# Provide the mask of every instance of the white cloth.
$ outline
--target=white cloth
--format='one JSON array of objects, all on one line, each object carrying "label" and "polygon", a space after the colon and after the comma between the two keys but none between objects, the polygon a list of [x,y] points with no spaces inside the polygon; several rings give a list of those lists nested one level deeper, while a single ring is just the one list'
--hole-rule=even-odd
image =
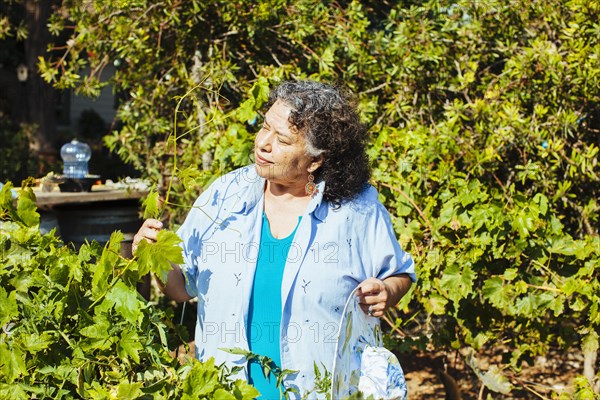
[{"label": "white cloth", "polygon": [[331,399],[342,399],[347,398],[359,391],[367,398],[371,396],[375,399],[393,399],[404,400],[407,396],[407,387],[402,369],[395,355],[383,347],[379,319],[367,316],[360,307],[355,289],[348,297],[341,320],[332,375]]}]

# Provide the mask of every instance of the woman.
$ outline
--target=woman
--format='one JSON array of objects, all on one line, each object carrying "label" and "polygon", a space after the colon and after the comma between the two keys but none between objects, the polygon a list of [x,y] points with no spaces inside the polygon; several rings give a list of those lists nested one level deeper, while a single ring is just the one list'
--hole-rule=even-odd
[{"label": "woman", "polygon": [[[310,81],[283,82],[271,93],[263,125],[255,138],[255,164],[232,172],[215,181],[197,200],[177,234],[183,239],[184,264],[170,271],[164,292],[178,302],[198,297],[198,317],[195,341],[198,360],[212,357],[231,366],[247,367],[248,377],[266,399],[280,399],[274,379],[265,380],[259,366],[222,349],[239,347],[268,357],[284,369],[297,371],[286,378],[284,385],[304,395],[314,390],[314,366],[331,369],[340,318],[347,297],[358,285],[360,301],[364,311],[379,318],[406,293],[416,278],[412,258],[399,247],[387,211],[378,200],[376,190],[368,185],[369,171],[365,148],[367,136],[356,111],[344,94],[332,86]],[[154,241],[162,225],[158,220],[147,220],[134,239],[134,247],[143,239]]]}]

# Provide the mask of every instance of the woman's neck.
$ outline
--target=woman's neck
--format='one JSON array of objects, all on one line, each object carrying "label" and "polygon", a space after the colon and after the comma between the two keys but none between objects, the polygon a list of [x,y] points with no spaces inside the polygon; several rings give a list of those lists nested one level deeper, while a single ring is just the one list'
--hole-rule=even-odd
[{"label": "woman's neck", "polygon": [[305,192],[304,187],[301,187],[302,191],[279,187],[279,186],[267,181],[265,188],[264,211],[270,224],[271,234],[276,238],[287,237],[295,228],[298,222],[298,217],[304,214],[311,199]]},{"label": "woman's neck", "polygon": [[274,199],[284,201],[296,201],[306,199],[310,200],[310,197],[306,193],[305,186],[303,183],[286,185],[287,184],[275,183],[268,180],[267,179],[265,187],[265,196],[271,197]]}]

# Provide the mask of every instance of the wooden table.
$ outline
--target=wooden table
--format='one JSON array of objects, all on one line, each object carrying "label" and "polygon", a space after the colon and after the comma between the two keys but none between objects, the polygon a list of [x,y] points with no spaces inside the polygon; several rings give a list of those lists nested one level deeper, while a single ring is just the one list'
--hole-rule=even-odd
[{"label": "wooden table", "polygon": [[37,199],[36,203],[39,209],[48,209],[54,206],[68,204],[79,204],[125,200],[138,200],[148,193],[145,191],[130,190],[120,189],[116,189],[102,185],[94,185],[91,192],[60,192],[57,187],[51,192],[44,192],[38,187],[33,189]]},{"label": "wooden table", "polygon": [[37,205],[42,217],[42,229],[45,221],[51,228],[53,220],[64,242],[72,242],[77,247],[86,241],[95,240],[103,244],[107,242],[112,232],[119,230],[125,235],[125,241],[131,241],[134,235],[142,224],[139,214],[140,205],[139,201],[147,192],[135,190],[116,189],[100,185],[95,185],[90,192],[60,192],[57,188],[50,192],[44,192],[39,188],[34,189]]}]

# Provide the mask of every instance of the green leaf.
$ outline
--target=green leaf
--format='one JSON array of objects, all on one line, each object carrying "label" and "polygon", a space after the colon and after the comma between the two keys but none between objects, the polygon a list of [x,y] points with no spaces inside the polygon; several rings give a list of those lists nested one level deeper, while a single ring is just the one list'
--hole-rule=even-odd
[{"label": "green leaf", "polygon": [[96,320],[94,324],[87,326],[79,331],[82,336],[90,338],[99,339],[105,339],[110,329],[110,325],[109,321],[105,318],[97,316],[95,320]]},{"label": "green leaf", "polygon": [[517,231],[522,238],[527,238],[531,232],[535,230],[535,218],[530,214],[529,210],[525,209],[526,210],[521,210],[517,213],[512,222],[513,229]]},{"label": "green leaf", "polygon": [[599,337],[598,333],[593,330],[583,338],[582,343],[582,350],[584,354],[593,354],[597,353],[600,346],[599,343]]},{"label": "green leaf", "polygon": [[27,369],[25,363],[25,358],[23,352],[17,347],[10,348],[4,343],[0,341],[0,371],[5,378],[7,383],[11,383],[13,382],[22,375],[27,375]]},{"label": "green leaf", "polygon": [[220,388],[215,391],[212,398],[216,400],[236,400],[236,397],[232,394],[225,390]]},{"label": "green leaf", "polygon": [[492,365],[489,370],[484,373],[480,377],[483,384],[489,389],[494,392],[505,394],[509,394],[512,390],[512,386],[507,377],[503,375],[496,365]]},{"label": "green leaf", "polygon": [[[178,178],[186,189],[191,189],[195,187],[202,186],[207,177],[207,174],[200,170],[195,166],[190,166],[176,172]],[[156,218],[155,216],[151,218]]]},{"label": "green leaf", "polygon": [[518,277],[519,271],[517,268],[508,268],[510,269],[506,269],[503,275],[504,277],[507,281],[511,281]]},{"label": "green leaf", "polygon": [[54,336],[47,332],[43,332],[40,334],[34,333],[22,335],[21,339],[24,349],[30,353],[36,353],[49,347],[55,340]]},{"label": "green leaf", "polygon": [[118,385],[117,394],[117,399],[129,400],[133,400],[138,398],[144,395],[141,389],[143,384],[138,382],[132,383],[123,382]]},{"label": "green leaf", "polygon": [[236,347],[234,348],[220,348],[220,350],[224,351],[231,354],[239,355],[248,356],[252,354],[253,353],[248,350],[242,348]]},{"label": "green leaf", "polygon": [[16,291],[12,291],[8,294],[2,286],[0,286],[0,327],[5,325],[13,318],[18,316],[18,308],[16,298]]},{"label": "green leaf", "polygon": [[584,259],[587,253],[585,247],[585,241],[581,240],[574,240],[571,238],[566,236],[552,242],[552,245],[549,250],[553,253],[565,255],[573,255],[580,259]]},{"label": "green leaf", "polygon": [[442,288],[447,291],[449,297],[454,303],[458,303],[462,299],[471,294],[472,283],[475,276],[470,266],[466,265],[462,269],[456,264],[448,267],[445,271],[440,281]]},{"label": "green leaf", "polygon": [[239,379],[234,382],[233,391],[237,399],[244,400],[249,400],[254,399],[260,395],[260,392],[254,387],[244,380]]},{"label": "green leaf", "polygon": [[117,348],[117,352],[119,357],[126,358],[130,358],[136,363],[140,363],[140,359],[139,352],[143,350],[143,347],[140,341],[140,338],[136,332],[129,330],[125,330],[122,334]]},{"label": "green leaf", "polygon": [[24,390],[18,385],[14,384],[10,384],[0,383],[0,398],[5,399],[26,399],[30,398]]},{"label": "green leaf", "polygon": [[256,117],[257,119],[258,114],[255,110],[256,108],[256,103],[253,98],[249,98],[240,105],[236,112],[236,116],[238,121],[248,123],[252,122]]},{"label": "green leaf", "polygon": [[270,378],[272,368],[271,367],[271,363],[265,362],[264,357],[259,357],[261,368],[262,366],[262,371],[265,378],[269,379],[269,376]]},{"label": "green leaf", "polygon": [[186,377],[183,383],[183,393],[182,400],[193,400],[205,397],[211,398],[213,393],[220,387],[219,380],[219,371],[214,365],[214,358],[209,358],[205,363],[195,362],[192,368]]},{"label": "green leaf", "polygon": [[435,315],[443,315],[447,312],[445,308],[448,302],[446,298],[434,292],[429,295],[426,304],[425,302],[425,307],[428,313]]},{"label": "green leaf", "polygon": [[95,267],[93,272],[92,285],[92,292],[97,298],[105,294],[108,289],[109,283],[109,279],[113,274],[113,270],[119,264],[121,243],[124,239],[122,232],[116,231],[111,234],[109,241],[104,248],[99,261]]},{"label": "green leaf", "polygon": [[566,296],[570,296],[574,293],[580,290],[582,285],[583,284],[581,280],[577,279],[574,277],[570,277],[564,281],[563,285],[561,288],[562,292],[563,291]]},{"label": "green leaf", "polygon": [[254,84],[251,90],[251,94],[255,101],[255,108],[260,109],[267,102],[269,94],[269,83],[265,77],[259,77],[258,81]]},{"label": "green leaf", "polygon": [[504,286],[504,283],[502,279],[498,277],[493,277],[486,280],[484,283],[482,290],[483,297],[489,301],[492,305],[501,310],[505,309],[511,303],[511,299],[510,292],[509,288]]},{"label": "green leaf", "polygon": [[69,278],[77,282],[81,282],[84,274],[84,270],[81,264],[81,259],[75,255],[65,256],[65,261],[66,259],[69,271]]},{"label": "green leaf", "polygon": [[140,242],[136,252],[138,260],[140,274],[144,274],[147,271],[155,273],[164,284],[166,282],[168,273],[172,268],[171,263],[175,264],[179,264],[183,263],[182,248],[177,244],[181,243],[181,239],[173,232],[165,230],[161,230],[157,236],[157,241],[153,243],[145,241]]},{"label": "green leaf", "polygon": [[113,397],[108,389],[104,387],[97,381],[93,381],[91,384],[91,389],[87,390],[86,394],[88,398],[95,400],[107,400],[113,398]]},{"label": "green leaf", "polygon": [[555,317],[559,317],[564,311],[564,309],[565,305],[563,296],[557,296],[559,297],[555,297],[548,305],[548,308],[553,311]]},{"label": "green leaf", "polygon": [[541,215],[546,215],[548,208],[548,200],[546,196],[541,193],[538,193],[534,196],[533,201],[539,205]]},{"label": "green leaf", "polygon": [[29,187],[28,189],[20,191],[17,204],[17,212],[21,220],[25,225],[29,227],[33,227],[39,225],[40,214],[36,210],[35,197],[31,189]]},{"label": "green leaf", "polygon": [[123,316],[123,318],[132,324],[135,325],[139,318],[141,318],[141,304],[138,298],[138,294],[136,290],[129,287],[120,280],[109,292],[106,297],[107,300],[113,303],[116,311]]},{"label": "green leaf", "polygon": [[517,313],[523,316],[531,316],[535,315],[537,310],[538,310],[537,303],[535,296],[531,294],[525,296],[518,299],[515,303],[515,309]]},{"label": "green leaf", "polygon": [[160,201],[160,197],[158,192],[154,186],[143,201],[142,206],[144,210],[143,217],[145,219],[152,218],[157,219],[160,215],[160,206],[159,208]]}]

